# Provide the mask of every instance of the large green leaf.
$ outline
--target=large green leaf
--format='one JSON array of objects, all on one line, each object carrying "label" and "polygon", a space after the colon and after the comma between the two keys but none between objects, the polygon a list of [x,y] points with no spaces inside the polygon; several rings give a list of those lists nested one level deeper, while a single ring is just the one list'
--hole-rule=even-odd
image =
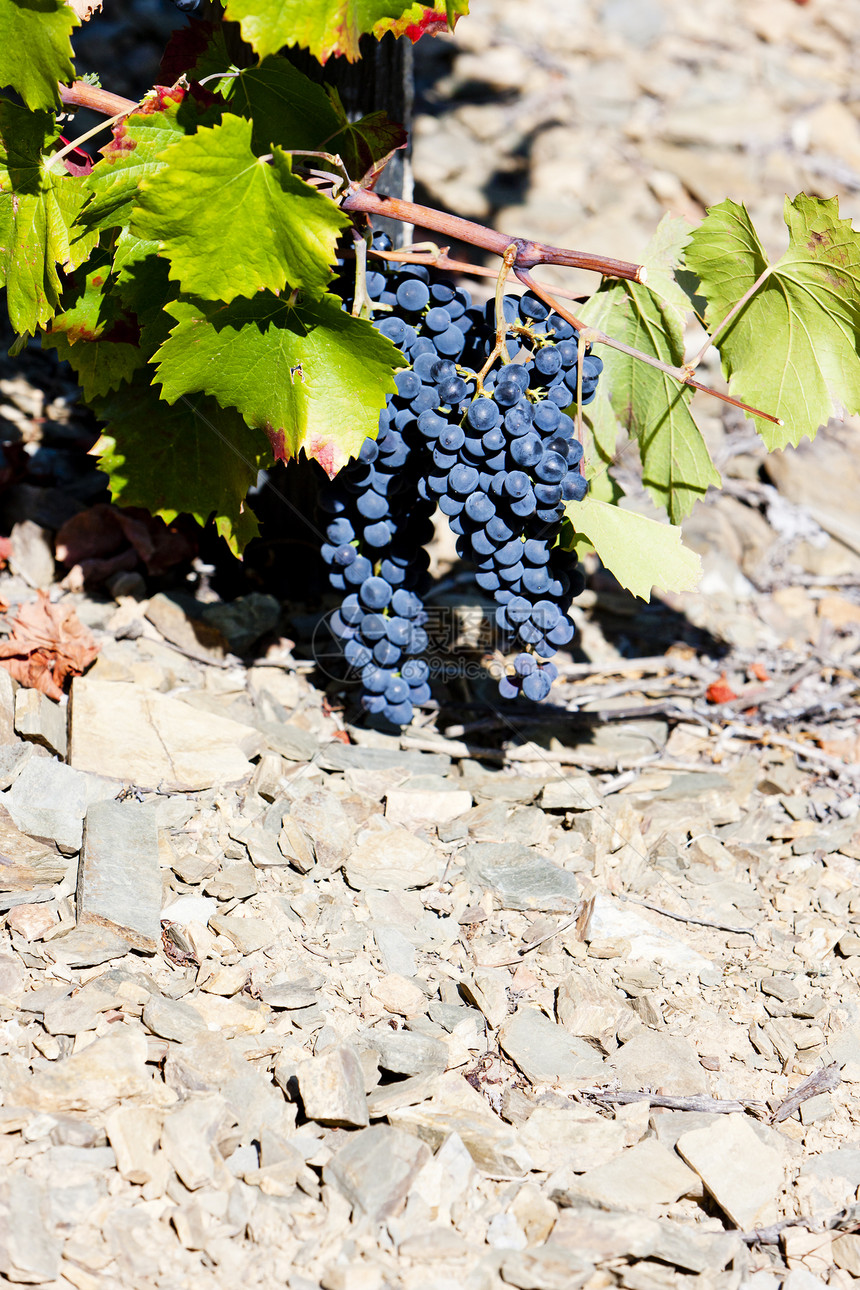
[{"label": "large green leaf", "polygon": [[328,144],[343,127],[323,87],[313,82],[283,57],[269,56],[257,66],[245,69],[235,80],[231,95],[231,110],[253,120],[252,149],[260,153],[267,151],[274,145],[292,149],[308,148],[318,150],[337,151]]},{"label": "large green leaf", "polygon": [[[587,496],[582,502],[567,504],[566,515],[576,535],[585,539],[587,547],[595,550],[606,568],[610,570],[620,583],[638,597],[649,601],[652,588],[679,593],[695,589],[701,576],[701,563],[698,555],[682,545],[679,528],[643,517],[635,512]],[[578,549],[584,544],[574,539],[572,545]]]},{"label": "large green leaf", "polygon": [[408,137],[403,127],[389,118],[385,112],[379,111],[364,116],[351,123],[337,91],[334,87],[327,87],[330,100],[340,122],[340,131],[327,143],[328,150],[339,154],[350,176],[359,179],[368,174],[377,163],[382,161],[394,151],[406,145]]},{"label": "large green leaf", "polygon": [[275,146],[270,163],[251,151],[251,122],[228,114],[218,126],[203,128],[169,147],[161,156],[166,168],[143,180],[130,228],[136,236],[153,239],[171,262],[171,276],[190,294],[229,302],[240,296],[252,296],[260,290],[280,291],[287,286],[321,296],[330,280],[337,239],[350,222],[334,203],[292,174],[290,156]]},{"label": "large green leaf", "polygon": [[110,266],[107,254],[99,253],[90,259],[86,271],[80,269],[69,295],[73,298],[63,312],[57,315],[42,335],[42,346],[56,349],[59,357],[68,361],[75,372],[87,401],[107,393],[131,378],[136,369],[144,364],[145,356],[140,347],[138,327],[134,319],[126,315],[116,297],[110,290]]},{"label": "large green leaf", "polygon": [[411,3],[407,0],[226,0],[226,18],[240,22],[242,35],[261,57],[297,45],[307,48],[322,63],[334,54],[345,56],[350,62],[359,59],[359,38],[368,32],[379,38],[389,31],[398,36],[406,35],[414,41],[427,32],[447,26],[468,11],[468,0],[435,0],[434,4]]},{"label": "large green leaf", "polygon": [[171,403],[190,391],[202,391],[217,398],[222,405],[236,407],[248,423],[268,434],[278,459],[295,458],[302,449],[332,476],[358,451],[367,435],[375,436],[386,395],[394,392],[393,371],[405,365],[401,353],[366,321],[348,315],[334,296],[296,306],[269,293],[208,312],[198,304],[183,300],[166,307],[178,323],[155,357],[164,398]]},{"label": "large green leaf", "polygon": [[183,396],[172,409],[159,399],[156,391],[141,373],[135,380],[95,407],[101,419],[108,423],[99,445],[99,465],[108,475],[112,497],[119,505],[142,506],[170,523],[181,513],[191,514],[201,525],[211,518],[237,555],[257,532],[256,519],[243,502],[261,467],[271,463],[271,453],[264,436],[249,428],[235,411],[220,407],[213,399]]},{"label": "large green leaf", "polygon": [[[631,356],[605,346],[599,349],[606,368],[602,383],[607,386],[618,418],[637,442],[643,469],[643,481],[656,504],[666,509],[673,523],[679,523],[711,485],[718,485],[721,480],[688,407],[693,393],[667,374]],[[684,358],[683,322],[690,303],[671,273],[690,234],[685,222],[666,216],[661,223],[641,260],[649,272],[647,285],[608,278],[579,314],[588,325],[669,365],[678,366]]]},{"label": "large green leaf", "polygon": [[600,386],[596,400],[585,410],[587,414],[583,419],[584,474],[589,484],[589,495],[599,500],[615,503],[623,494],[609,472],[615,460],[618,421],[605,390]]},{"label": "large green leaf", "polygon": [[[792,201],[786,197],[785,218],[789,234],[789,250],[768,270],[768,260],[744,207],[728,200],[712,208],[692,238],[686,257],[688,266],[699,276],[708,304],[706,323],[714,337],[734,396],[783,420],[782,427],[760,420],[755,425],[769,449],[782,448],[816,432],[833,414],[860,412],[860,233],[854,231],[850,221],[839,219],[838,199],[821,200],[802,194]],[[734,306],[750,291],[754,292],[724,329],[715,333]]]},{"label": "large green leaf", "polygon": [[60,107],[58,84],[74,80],[73,51],[69,33],[80,23],[73,9],[62,0],[0,0],[0,87],[9,87],[18,93],[25,104],[32,109],[52,109]]},{"label": "large green leaf", "polygon": [[55,173],[49,169],[50,158],[44,154],[58,135],[50,112],[31,112],[7,101],[0,101],[0,280],[6,280],[8,313],[13,327],[20,334],[30,334],[49,321],[60,305],[61,283],[57,267],[73,270],[85,259],[97,241],[97,234],[84,234],[73,226],[87,196],[82,180],[60,169]]},{"label": "large green leaf", "polygon": [[158,157],[170,144],[191,133],[200,125],[214,122],[221,115],[218,108],[202,108],[189,92],[179,85],[169,89],[161,88],[146,99],[139,109],[123,119],[113,128],[113,140],[100,151],[102,157],[86,179],[86,187],[93,197],[82,218],[88,227],[100,229],[123,226],[128,222],[140,183],[163,167]]}]

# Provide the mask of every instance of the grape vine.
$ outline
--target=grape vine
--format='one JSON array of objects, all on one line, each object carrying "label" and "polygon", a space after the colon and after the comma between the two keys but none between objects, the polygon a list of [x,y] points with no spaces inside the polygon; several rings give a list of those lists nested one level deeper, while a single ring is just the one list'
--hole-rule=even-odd
[{"label": "grape vine", "polygon": [[[552,679],[552,652],[569,641],[568,606],[580,582],[576,557],[593,548],[624,586],[647,598],[652,588],[687,589],[697,582],[698,558],[682,546],[676,527],[708,489],[721,483],[690,408],[700,358],[684,355],[684,328],[695,301],[705,300],[704,321],[729,387],[709,392],[746,412],[770,449],[797,442],[841,410],[860,411],[860,239],[835,202],[802,195],[786,200],[787,249],[771,263],[745,208],[728,200],[712,208],[697,228],[666,217],[638,264],[536,243],[374,192],[379,175],[406,135],[381,113],[351,121],[335,91],[299,73],[283,52],[300,46],[323,64],[334,55],[357,59],[361,35],[419,38],[463,18],[469,1],[347,0],[225,0],[187,17],[164,53],[168,80],[135,103],[74,77],[72,36],[81,19],[64,0],[43,0],[37,12],[10,0],[0,4],[0,265],[17,345],[36,335],[70,363],[103,428],[100,460],[117,503],[144,506],[169,521],[182,512],[213,523],[238,555],[257,531],[245,499],[261,467],[306,454],[328,474],[325,556],[333,589],[344,596],[337,620],[347,663],[359,671],[370,711],[405,721],[428,692],[422,645],[423,545],[436,507],[446,515],[481,588],[494,597],[500,641],[521,651],[501,681],[502,694],[541,699]],[[395,252],[370,238],[380,214],[474,246],[501,259],[494,306],[484,313],[443,272],[461,269],[445,248]],[[647,520],[624,507],[611,469],[620,428],[638,445],[644,484],[670,523]],[[600,276],[594,296],[575,306],[535,276],[542,264],[586,268]],[[106,119],[80,138],[59,112],[89,107]],[[357,249],[358,274],[347,287],[344,247]],[[81,150],[101,129],[111,135],[93,158]]]}]

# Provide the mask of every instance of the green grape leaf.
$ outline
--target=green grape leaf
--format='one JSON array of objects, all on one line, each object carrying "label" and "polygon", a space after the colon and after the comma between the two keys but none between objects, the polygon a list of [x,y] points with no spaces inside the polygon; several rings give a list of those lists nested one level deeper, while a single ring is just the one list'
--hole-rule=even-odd
[{"label": "green grape leaf", "polygon": [[0,87],[10,87],[19,94],[25,105],[32,109],[55,109],[61,106],[58,88],[59,82],[71,82],[75,75],[70,32],[80,23],[73,9],[62,0],[0,0]]},{"label": "green grape leaf", "polygon": [[[784,212],[789,238],[788,251],[771,267],[745,208],[728,200],[713,208],[693,235],[687,254],[687,265],[699,278],[708,303],[705,322],[717,345],[732,395],[782,420],[780,427],[759,418],[755,426],[770,451],[797,444],[805,434],[811,438],[831,416],[860,411],[860,232],[854,231],[850,220],[839,219],[838,198],[823,200],[801,194],[794,201],[786,198]],[[719,325],[748,292],[753,293],[724,328]]]},{"label": "green grape leaf", "polygon": [[589,484],[589,497],[615,504],[623,493],[608,471],[614,462],[618,425],[618,421],[607,395],[601,384],[596,399],[584,411],[583,423],[584,439],[584,460],[583,473]]},{"label": "green grape leaf", "polygon": [[311,148],[315,150],[338,151],[331,145],[334,136],[342,131],[342,124],[323,87],[313,82],[283,57],[271,56],[263,60],[258,66],[245,69],[235,80],[231,96],[231,109],[253,121],[251,148],[258,153],[266,152],[274,145],[291,149]]},{"label": "green grape leaf", "polygon": [[351,123],[335,88],[316,84],[281,56],[269,56],[257,66],[246,69],[235,79],[231,92],[231,108],[253,122],[252,149],[260,154],[275,145],[295,150],[305,148],[339,154],[350,176],[360,179],[376,163],[406,142],[406,132],[383,112],[376,112]]},{"label": "green grape leaf", "polygon": [[139,343],[139,330],[134,319],[126,315],[114,294],[109,291],[110,267],[107,255],[100,253],[89,261],[86,272],[80,269],[72,285],[73,302],[54,318],[41,337],[43,347],[55,349],[59,357],[68,361],[76,374],[86,400],[105,394],[130,379],[135,371],[146,362]]},{"label": "green grape leaf", "polygon": [[[637,442],[643,469],[643,482],[656,504],[666,509],[673,524],[680,523],[711,485],[719,485],[720,479],[689,408],[693,392],[667,374],[637,359],[607,346],[600,349],[606,370],[601,382],[606,384],[618,418]],[[608,278],[579,314],[588,325],[672,367],[682,364],[684,356],[683,325],[690,301],[674,279],[672,271],[690,234],[686,222],[665,216],[641,260],[648,272],[648,285]]]},{"label": "green grape leaf", "polygon": [[406,364],[401,353],[368,322],[349,315],[334,296],[296,305],[264,292],[250,301],[241,300],[207,314],[200,305],[184,300],[166,306],[178,323],[155,357],[164,398],[171,404],[192,390],[212,395],[223,405],[237,408],[248,424],[267,433],[278,460],[294,458],[303,450],[333,477],[360,448],[365,438],[377,434],[379,415],[388,394],[395,391],[393,372]]},{"label": "green grape leaf", "polygon": [[261,467],[271,464],[271,453],[264,436],[249,428],[235,411],[221,407],[212,399],[186,396],[169,409],[141,373],[134,381],[95,407],[100,419],[107,423],[99,445],[99,467],[108,474],[111,496],[118,505],[141,506],[170,523],[181,513],[191,514],[202,526],[212,516],[217,529],[237,556],[257,531],[256,521],[244,500]]},{"label": "green grape leaf", "polygon": [[[646,601],[650,599],[652,587],[662,591],[681,592],[695,589],[701,576],[701,562],[698,555],[682,544],[680,531],[677,527],[655,521],[615,505],[588,496],[581,502],[566,505],[566,516],[576,535],[580,536],[596,551],[602,562],[625,588]],[[580,544],[574,539],[573,545],[579,549]]]},{"label": "green grape leaf", "polygon": [[191,133],[201,124],[210,124],[221,115],[218,107],[203,108],[187,90],[180,86],[169,88],[159,87],[140,107],[113,127],[113,140],[101,150],[101,159],[86,178],[86,185],[93,198],[82,217],[82,222],[89,228],[101,229],[124,226],[128,223],[140,183],[161,169],[163,164],[158,157],[169,145]]},{"label": "green grape leaf", "polygon": [[457,18],[468,11],[468,0],[435,0],[434,4],[411,3],[407,0],[226,0],[226,18],[240,23],[242,36],[261,57],[297,45],[308,49],[322,64],[332,55],[345,56],[350,63],[359,59],[359,42],[361,35],[369,33],[380,39],[388,30],[396,36],[407,35],[414,43],[424,34],[454,24]]},{"label": "green grape leaf", "polygon": [[288,286],[322,296],[330,280],[338,235],[351,224],[335,203],[292,174],[290,156],[275,146],[270,165],[251,151],[252,122],[228,114],[218,126],[203,128],[171,145],[161,156],[166,168],[143,180],[130,226],[134,235],[155,240],[171,263],[171,277],[180,282],[184,292],[227,302],[265,290],[279,291]]},{"label": "green grape leaf", "polygon": [[334,87],[327,87],[329,98],[339,120],[340,130],[327,144],[328,150],[338,153],[351,177],[362,178],[394,151],[406,145],[408,137],[403,127],[390,119],[385,112],[379,111],[366,115],[355,122],[350,122],[337,91]]},{"label": "green grape leaf", "polygon": [[58,137],[51,113],[30,111],[0,99],[0,280],[6,280],[9,319],[18,334],[30,334],[49,321],[60,305],[61,283],[57,266],[71,271],[84,261],[97,241],[97,234],[83,234],[74,224],[87,197],[82,178],[70,176],[64,168],[50,169],[51,157],[44,152]]}]

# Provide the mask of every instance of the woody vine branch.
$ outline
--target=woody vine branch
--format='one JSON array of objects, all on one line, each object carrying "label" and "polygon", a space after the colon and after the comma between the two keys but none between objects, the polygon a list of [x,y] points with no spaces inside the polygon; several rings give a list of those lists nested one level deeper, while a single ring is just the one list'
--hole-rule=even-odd
[{"label": "woody vine branch", "polygon": [[[779,418],[694,380],[693,374],[707,347],[689,365],[674,367],[586,325],[531,276],[530,270],[542,264],[582,269],[644,285],[648,279],[644,266],[611,258],[549,245],[508,235],[454,215],[400,199],[381,196],[367,188],[352,183],[338,202],[343,210],[352,215],[383,216],[431,230],[511,260],[510,266],[517,278],[579,331],[590,344],[604,344],[663,372],[681,384],[708,394],[753,416],[781,425]],[[111,123],[138,108],[140,104],[77,80],[70,86],[59,86],[61,101],[68,106],[89,108],[111,118]],[[736,313],[759,286],[758,282],[732,312]],[[714,336],[724,328],[727,319],[715,329]],[[471,271],[471,266],[457,264],[463,271]],[[426,256],[416,257],[417,262],[429,262]],[[397,257],[404,260],[411,258],[404,254]]]}]

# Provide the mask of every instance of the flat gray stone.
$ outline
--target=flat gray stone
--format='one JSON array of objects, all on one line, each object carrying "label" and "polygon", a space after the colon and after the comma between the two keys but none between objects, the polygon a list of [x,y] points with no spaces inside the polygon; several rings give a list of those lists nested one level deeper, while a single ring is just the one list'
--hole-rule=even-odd
[{"label": "flat gray stone", "polygon": [[165,1118],[161,1136],[162,1147],[184,1186],[193,1191],[207,1185],[216,1185],[220,1176],[226,1172],[224,1164],[216,1145],[220,1133],[230,1125],[231,1113],[224,1098],[218,1093],[207,1093],[191,1098]]},{"label": "flat gray stone", "polygon": [[96,1028],[100,1013],[114,1007],[117,1002],[116,991],[100,988],[97,983],[92,983],[72,995],[69,995],[46,1006],[43,1015],[43,1024],[48,1034],[73,1036]]},{"label": "flat gray stone", "polygon": [[280,618],[282,604],[274,597],[265,593],[254,592],[227,603],[214,603],[200,607],[200,616],[204,622],[218,629],[227,640],[231,650],[239,655],[247,652],[261,637],[274,629]]},{"label": "flat gray stone", "polygon": [[520,1177],[535,1167],[532,1157],[520,1140],[517,1131],[495,1114],[484,1097],[465,1080],[462,1074],[453,1071],[438,1077],[431,1100],[386,1111],[391,1125],[402,1127],[427,1143],[435,1150],[453,1133],[459,1136],[476,1165],[487,1173]]},{"label": "flat gray stone", "polygon": [[687,1040],[661,1032],[647,1030],[634,1037],[606,1059],[607,1071],[613,1071],[623,1091],[659,1091],[670,1096],[682,1096],[709,1093],[709,1086],[707,1076],[692,1045]]},{"label": "flat gray stone", "polygon": [[62,1239],[51,1231],[48,1220],[48,1198],[38,1183],[19,1170],[0,1184],[0,1270],[10,1282],[33,1284],[56,1281],[60,1272]]},{"label": "flat gray stone", "polygon": [[549,1173],[562,1168],[569,1168],[578,1173],[598,1168],[624,1153],[627,1139],[624,1125],[575,1104],[569,1106],[536,1106],[519,1129],[520,1141],[533,1158],[536,1167]]},{"label": "flat gray stone", "polygon": [[594,1273],[594,1265],[565,1249],[544,1246],[506,1254],[499,1270],[502,1280],[520,1290],[579,1290]]},{"label": "flat gray stone", "polygon": [[170,695],[148,690],[130,682],[100,680],[95,677],[80,677],[72,683],[71,766],[131,783],[143,789],[165,788],[186,791],[239,782],[249,776],[253,769],[250,759],[262,750],[262,738],[254,727],[202,710]]},{"label": "flat gray stone", "polygon": [[369,1119],[364,1083],[364,1074],[357,1054],[352,1047],[341,1046],[301,1063],[297,1066],[296,1076],[305,1113],[308,1119],[321,1123],[347,1127],[363,1127],[368,1125]]},{"label": "flat gray stone", "polygon": [[71,767],[44,757],[30,758],[3,798],[3,803],[18,828],[31,837],[55,843],[64,854],[72,855],[81,849],[84,816],[90,803],[113,798],[117,787],[96,776],[89,776]]},{"label": "flat gray stone", "polygon": [[251,954],[272,944],[276,938],[275,930],[264,920],[259,918],[214,914],[209,921],[209,925],[215,932],[228,938],[243,955]]},{"label": "flat gray stone", "polygon": [[605,1070],[603,1060],[590,1045],[574,1036],[533,1007],[521,1007],[504,1022],[499,1032],[500,1046],[532,1083],[579,1084],[598,1079]]},{"label": "flat gray stone", "polygon": [[267,746],[273,751],[289,761],[304,762],[312,761],[320,749],[320,743],[316,736],[310,732],[292,724],[261,721],[256,721],[256,726]]},{"label": "flat gray stone", "polygon": [[438,879],[444,867],[444,857],[433,849],[430,845],[401,826],[388,824],[383,818],[373,822],[375,826],[364,829],[359,833],[354,847],[344,866],[345,875],[350,886],[358,890],[372,889],[386,891],[425,887]]},{"label": "flat gray stone", "polygon": [[[15,687],[10,672],[4,667],[0,667],[0,748],[4,745],[17,745],[18,741],[15,731]],[[5,789],[8,785],[0,785]]]},{"label": "flat gray stone", "polygon": [[603,799],[589,776],[564,776],[560,775],[545,784],[541,793],[540,803],[544,810],[560,810],[583,811],[596,809],[603,804]]},{"label": "flat gray stone", "polygon": [[6,1104],[32,1108],[50,1113],[96,1112],[107,1110],[128,1098],[148,1094],[155,1100],[157,1086],[146,1063],[148,1054],[146,1037],[142,1030],[125,1025],[117,1025],[104,1037],[96,1040],[85,1048],[19,1081],[10,1081],[4,1090]]},{"label": "flat gray stone", "polygon": [[415,975],[417,968],[415,947],[397,927],[389,925],[379,925],[374,928],[374,938],[386,972],[411,977]]},{"label": "flat gray stone", "polygon": [[414,1178],[430,1158],[430,1148],[410,1134],[384,1125],[376,1125],[361,1130],[352,1136],[324,1168],[324,1179],[342,1193],[358,1212],[376,1222],[396,1214],[404,1204]]},{"label": "flat gray stone", "polygon": [[579,899],[579,886],[574,875],[526,847],[512,843],[478,842],[466,846],[460,854],[465,866],[465,876],[473,885],[489,889],[498,897],[503,908],[513,910],[538,910],[546,912],[572,912]]},{"label": "flat gray stone", "polygon": [[203,606],[190,596],[177,592],[166,593],[160,592],[150,598],[146,607],[145,616],[165,639],[201,661],[223,661],[226,651],[227,640],[215,624],[204,622],[202,612]]},{"label": "flat gray stone", "polygon": [[37,690],[19,687],[15,695],[15,730],[25,740],[43,746],[52,754],[65,760],[68,748],[67,731],[68,706],[66,702],[56,702]]},{"label": "flat gray stone", "polygon": [[166,1039],[181,1043],[189,1041],[196,1035],[208,1030],[207,1024],[201,1015],[193,1005],[181,1000],[173,1000],[156,993],[152,993],[146,1003],[142,1015],[144,1025],[154,1034]]},{"label": "flat gray stone", "polygon": [[[283,823],[284,830],[296,825],[310,841],[313,856],[322,868],[333,870],[342,866],[351,852],[357,833],[366,820],[365,812],[355,813],[350,802],[345,803],[331,791],[315,790],[293,801]],[[301,840],[290,833],[291,842],[298,848]],[[301,860],[304,854],[297,851],[296,856]]]},{"label": "flat gray stone", "polygon": [[698,1175],[684,1164],[677,1154],[653,1139],[645,1139],[609,1161],[585,1172],[571,1190],[583,1200],[610,1208],[622,1208],[647,1213],[674,1203],[683,1196],[700,1192],[701,1184]]},{"label": "flat gray stone", "polygon": [[90,806],[87,812],[77,890],[77,926],[99,926],[120,935],[138,950],[154,954],[161,942],[162,884],[155,813],[153,806],[130,802],[103,801]]},{"label": "flat gray stone", "polygon": [[34,839],[17,828],[6,811],[0,808],[0,892],[20,893],[30,898],[39,888],[50,887],[63,879],[73,862],[60,854],[54,844]]},{"label": "flat gray stone", "polygon": [[[737,1233],[697,1231],[694,1227],[666,1220],[659,1220],[621,1210],[606,1212],[592,1206],[582,1207],[575,1206],[562,1209],[545,1248],[563,1247],[572,1251],[579,1257],[597,1263],[623,1258],[634,1260],[653,1258],[694,1273],[718,1273],[732,1260],[742,1257],[744,1247]],[[568,1205],[566,1194],[557,1192],[551,1197],[561,1204]]]},{"label": "flat gray stone", "polygon": [[406,1030],[393,1031],[381,1027],[363,1034],[361,1041],[378,1054],[380,1067],[390,1072],[410,1076],[438,1074],[446,1069],[448,1062],[448,1049],[446,1044],[440,1040]]},{"label": "flat gray stone", "polygon": [[724,1123],[690,1131],[679,1138],[675,1148],[685,1161],[699,1174],[706,1189],[735,1225],[743,1231],[775,1222],[778,1216],[778,1199],[786,1180],[783,1158],[777,1150],[762,1143],[741,1114],[729,1114],[722,1117]]},{"label": "flat gray stone", "polygon": [[803,1163],[802,1174],[821,1178],[832,1177],[846,1179],[854,1189],[860,1186],[860,1148],[852,1147],[841,1147],[806,1158]]},{"label": "flat gray stone", "polygon": [[412,775],[443,774],[450,768],[451,758],[445,755],[395,749],[362,747],[344,744],[335,741],[322,748],[314,761],[325,770],[344,771],[352,768],[370,770],[398,769]]},{"label": "flat gray stone", "polygon": [[45,956],[54,962],[61,963],[70,968],[84,968],[99,965],[112,959],[123,957],[130,952],[131,946],[125,938],[112,930],[95,925],[75,929],[53,939],[44,948]]},{"label": "flat gray stone", "polygon": [[[14,735],[5,741],[2,736],[2,727],[0,730],[0,791],[4,792],[9,789],[23,769],[28,760],[35,755],[35,746],[21,741]],[[0,679],[4,676],[8,676],[4,669],[0,668]],[[2,726],[2,702],[0,702],[0,727]]]},{"label": "flat gray stone", "polygon": [[11,554],[9,558],[9,566],[11,571],[22,578],[31,587],[38,590],[49,588],[54,580],[55,566],[52,537],[48,530],[40,526],[32,520],[26,519],[14,524],[11,533]]}]

